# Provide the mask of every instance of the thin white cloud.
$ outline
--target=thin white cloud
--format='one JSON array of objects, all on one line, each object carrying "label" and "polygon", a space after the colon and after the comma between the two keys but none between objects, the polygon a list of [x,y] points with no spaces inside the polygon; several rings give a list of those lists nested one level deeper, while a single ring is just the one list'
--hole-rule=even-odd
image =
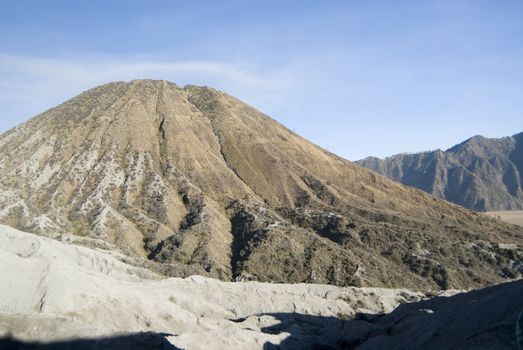
[{"label": "thin white cloud", "polygon": [[[66,80],[82,82],[103,81],[118,79],[123,80],[133,79],[138,76],[157,75],[178,79],[193,75],[200,79],[205,78],[212,80],[218,79],[240,85],[261,88],[266,88],[272,85],[273,78],[265,74],[257,74],[246,68],[229,63],[196,61],[182,62],[139,61],[122,61],[117,59],[105,60],[95,60],[91,59],[83,60],[75,58],[65,59],[51,59],[22,56],[0,55],[0,70],[7,72],[18,79],[23,78],[33,79],[40,78],[48,78],[52,80]],[[8,85],[4,80],[3,85]]]},{"label": "thin white cloud", "polygon": [[229,92],[254,104],[265,102],[286,94],[284,92],[294,88],[297,82],[289,72],[279,71],[264,71],[260,68],[247,65],[219,62],[192,61],[172,62],[156,60],[132,59],[122,60],[114,57],[46,58],[0,54],[0,74],[2,78],[0,85],[0,103],[4,108],[0,109],[0,132],[19,123],[33,115],[53,106],[89,88],[112,81],[123,81],[145,78],[169,80],[181,85],[190,84],[209,85]]}]

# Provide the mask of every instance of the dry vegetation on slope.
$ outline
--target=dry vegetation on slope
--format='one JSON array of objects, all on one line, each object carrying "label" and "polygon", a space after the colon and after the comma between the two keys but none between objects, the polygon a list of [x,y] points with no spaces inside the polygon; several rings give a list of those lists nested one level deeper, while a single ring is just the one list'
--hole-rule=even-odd
[{"label": "dry vegetation on slope", "polygon": [[447,202],[435,199],[421,191],[400,185],[324,150],[293,133],[275,121],[231,96],[210,88],[190,86],[181,89],[170,82],[145,80],[103,85],[88,91],[0,136],[0,222],[32,232],[42,233],[67,232],[104,239],[132,256],[161,263],[166,274],[176,275],[188,270],[224,279],[254,279],[262,281],[326,283],[340,285],[405,287],[417,289],[479,287],[523,274],[522,255],[523,229],[501,223]]}]

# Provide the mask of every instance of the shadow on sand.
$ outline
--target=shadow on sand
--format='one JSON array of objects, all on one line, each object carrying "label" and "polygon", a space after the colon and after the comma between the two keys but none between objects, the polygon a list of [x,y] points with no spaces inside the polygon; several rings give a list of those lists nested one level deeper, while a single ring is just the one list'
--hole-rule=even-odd
[{"label": "shadow on sand", "polygon": [[[518,349],[516,337],[516,323],[523,306],[523,279],[448,297],[436,297],[418,302],[402,304],[389,314],[375,315],[361,313],[350,319],[342,314],[337,317],[308,315],[295,313],[268,313],[262,315],[271,316],[276,321],[273,325],[260,329],[265,334],[280,334],[285,333],[286,337],[278,345],[268,342],[262,346],[264,350],[318,350],[351,349],[363,350],[376,349],[398,350],[459,349],[482,349],[511,350]],[[0,349],[15,350],[35,349],[40,350],[91,350],[106,349],[113,350],[178,349],[165,338],[174,335],[148,332],[95,339],[79,339],[49,343],[25,342],[8,338],[0,339]],[[240,326],[247,318],[232,320]],[[523,329],[523,314],[520,319],[520,329]]]},{"label": "shadow on sand", "polygon": [[317,316],[292,313],[275,313],[266,315],[271,316],[281,322],[273,326],[263,328],[262,332],[269,334],[279,334],[283,332],[291,334],[279,344],[266,343],[263,348],[265,350],[281,350],[300,349],[323,350],[346,349],[354,349],[361,344],[363,340],[368,338],[374,326],[374,322],[381,316],[376,315],[362,314],[358,314],[355,319],[347,320],[334,317],[324,316]]},{"label": "shadow on sand", "polygon": [[[305,315],[293,313],[280,313],[268,314],[280,322],[261,331],[270,334],[289,333],[288,337],[279,344],[266,343],[264,350],[311,349],[315,350],[348,349],[366,350],[371,349],[403,350],[454,349],[479,349],[518,350],[518,343],[516,332],[516,323],[520,322],[519,329],[523,329],[523,315],[518,321],[518,316],[523,307],[523,280],[519,280],[465,293],[461,293],[450,297],[436,297],[418,302],[402,304],[389,314],[380,315],[358,314],[354,319]],[[520,331],[520,341],[523,342],[523,331]]]},{"label": "shadow on sand", "polygon": [[45,343],[35,342],[27,342],[13,339],[9,337],[4,338],[0,338],[0,350],[27,350],[31,349],[36,350],[150,350],[180,350],[167,341],[166,337],[171,336],[171,334],[155,333],[149,331],[144,333],[140,333],[93,339],[76,339]]}]

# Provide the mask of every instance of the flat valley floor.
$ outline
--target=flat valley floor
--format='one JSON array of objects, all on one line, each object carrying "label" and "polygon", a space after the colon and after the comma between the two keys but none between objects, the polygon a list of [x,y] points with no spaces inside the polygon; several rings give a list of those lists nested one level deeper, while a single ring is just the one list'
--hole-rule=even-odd
[{"label": "flat valley floor", "polygon": [[487,215],[494,217],[498,217],[503,221],[512,224],[518,225],[523,227],[523,210],[519,210],[521,211],[500,211],[486,212]]}]

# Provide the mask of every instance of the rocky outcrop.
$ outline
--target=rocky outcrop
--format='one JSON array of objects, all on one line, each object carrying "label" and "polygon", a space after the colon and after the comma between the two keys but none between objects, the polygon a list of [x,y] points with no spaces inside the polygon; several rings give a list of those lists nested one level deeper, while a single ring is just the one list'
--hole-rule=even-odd
[{"label": "rocky outcrop", "polygon": [[523,209],[523,132],[507,138],[491,139],[480,136],[473,137],[445,151],[440,150],[415,154],[401,154],[383,159],[371,157],[358,161],[357,163],[403,184],[421,189],[435,196],[474,210],[483,211],[495,211]]},{"label": "rocky outcrop", "polygon": [[0,348],[11,349],[277,349],[514,349],[516,345],[516,319],[523,306],[523,281],[512,282],[480,290],[456,294],[458,291],[436,292],[414,292],[404,289],[358,288],[311,284],[288,285],[253,282],[225,282],[198,276],[186,278],[165,278],[148,270],[122,262],[126,257],[103,245],[93,249],[85,247],[86,239],[72,244],[66,236],[59,241],[19,231],[0,225]]},{"label": "rocky outcrop", "polygon": [[394,182],[319,148],[253,108],[226,94],[210,88],[190,86],[182,88],[165,81],[140,80],[107,84],[90,90],[40,115],[0,136],[0,223],[40,234],[70,233],[80,237],[102,240],[143,264],[171,276],[184,276],[192,272],[226,280],[250,280],[295,283],[305,282],[338,285],[404,287],[415,289],[438,288],[468,288],[484,286],[522,275],[521,267],[516,262],[522,260],[523,228],[512,227]]}]

